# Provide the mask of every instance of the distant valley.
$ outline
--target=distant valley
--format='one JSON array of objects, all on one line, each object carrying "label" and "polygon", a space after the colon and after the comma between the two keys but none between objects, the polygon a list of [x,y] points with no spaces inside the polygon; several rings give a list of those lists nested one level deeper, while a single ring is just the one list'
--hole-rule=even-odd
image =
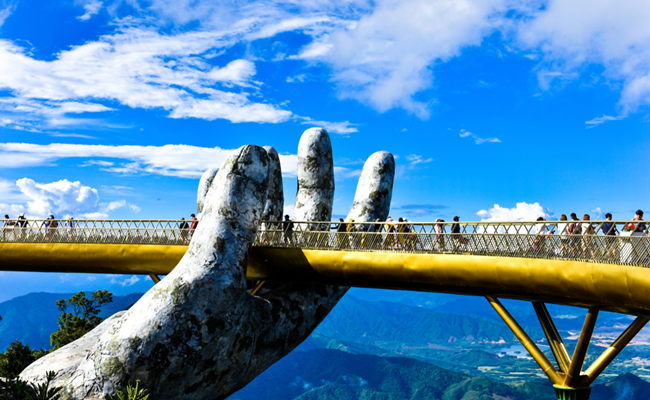
[{"label": "distant valley", "polygon": [[[297,374],[309,384],[310,390],[278,390],[278,399],[327,399],[335,393],[353,398],[361,393],[384,393],[385,387],[371,385],[372,380],[360,375],[370,385],[362,390],[342,377],[364,371],[352,368],[365,362],[381,365],[397,374],[406,374],[414,379],[403,384],[415,392],[394,393],[385,398],[410,399],[407,394],[431,390],[421,385],[413,373],[414,364],[426,374],[446,376],[445,390],[436,393],[446,399],[479,399],[490,394],[500,396],[512,389],[513,399],[525,398],[524,393],[542,393],[551,388],[538,366],[534,363],[484,298],[478,297],[364,289],[352,289],[307,340],[285,359],[275,365],[231,399],[247,399],[247,392],[266,379],[280,383],[284,378],[274,377],[294,374],[289,366],[307,363],[311,356],[321,369],[308,378]],[[14,340],[19,340],[33,348],[49,348],[49,335],[57,329],[58,312],[55,300],[69,298],[70,294],[32,293],[0,304],[0,348],[4,349]],[[650,336],[646,327],[633,344],[624,351],[597,382],[607,383],[609,392],[620,386],[633,388],[630,393],[645,393],[645,381],[636,377],[650,381]],[[596,344],[590,347],[588,364],[632,321],[628,316],[602,312],[595,336]],[[582,326],[585,310],[549,305],[550,310],[571,352]],[[545,339],[531,305],[525,302],[504,300],[505,304],[534,340],[545,350]],[[101,311],[104,317],[126,308],[139,299],[141,293],[115,297],[114,302]],[[296,388],[303,384],[299,380],[285,383]],[[490,381],[473,380],[486,378]]]}]

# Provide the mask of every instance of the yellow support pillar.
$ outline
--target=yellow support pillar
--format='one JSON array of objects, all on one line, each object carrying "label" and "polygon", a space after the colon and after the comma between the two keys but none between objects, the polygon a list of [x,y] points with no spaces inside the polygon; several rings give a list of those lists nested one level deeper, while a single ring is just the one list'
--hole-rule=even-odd
[{"label": "yellow support pillar", "polygon": [[564,374],[558,372],[546,356],[537,346],[510,314],[497,298],[488,295],[486,298],[522,344],[554,385],[559,385],[563,383]]},{"label": "yellow support pillar", "polygon": [[595,308],[590,308],[584,322],[582,330],[571,361],[570,366],[563,385],[560,385],[565,388],[574,388],[577,386],[588,349],[598,316],[599,310]]},{"label": "yellow support pillar", "polygon": [[556,360],[559,368],[563,373],[567,373],[569,371],[569,367],[571,363],[570,356],[562,339],[545,304],[541,302],[533,302],[532,304],[536,313],[543,330]]},{"label": "yellow support pillar", "polygon": [[587,370],[583,375],[580,384],[587,386],[591,384],[605,369],[646,324],[650,321],[648,318],[642,317],[637,317],[633,323],[618,337],[610,347],[606,350],[601,355]]}]

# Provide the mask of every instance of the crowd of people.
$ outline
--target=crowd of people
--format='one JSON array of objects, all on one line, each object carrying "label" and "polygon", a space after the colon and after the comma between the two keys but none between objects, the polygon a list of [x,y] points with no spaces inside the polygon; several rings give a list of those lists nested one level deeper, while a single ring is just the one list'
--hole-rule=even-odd
[{"label": "crowd of people", "polygon": [[[500,251],[502,247],[517,253],[547,254],[578,258],[591,258],[598,256],[613,258],[618,256],[621,245],[630,242],[617,242],[617,235],[628,236],[650,236],[647,225],[643,219],[644,211],[638,210],[632,220],[622,225],[620,232],[610,213],[605,214],[605,222],[593,223],[589,214],[584,214],[580,220],[576,213],[570,213],[570,219],[563,213],[558,221],[548,221],[540,216],[534,224],[522,225],[517,228],[501,226],[503,232],[492,231],[482,224],[471,224],[472,232],[466,231],[467,225],[461,223],[459,217],[455,216],[451,224],[442,219],[437,219],[432,230],[418,232],[415,226],[405,218],[400,218],[396,221],[389,216],[386,221],[357,222],[353,219],[344,220],[340,217],[338,222],[323,226],[307,224],[298,232],[294,232],[294,223],[287,214],[281,225],[271,226],[269,222],[262,221],[261,226],[260,243],[264,245],[282,242],[289,246],[306,244],[315,246],[342,249],[379,249],[417,251],[448,251],[457,252],[483,250]],[[481,233],[508,233],[508,236],[521,235],[517,240],[495,240]],[[643,250],[638,246],[633,246],[631,251],[636,259],[642,259],[641,251],[648,252],[650,249]],[[335,231],[326,238],[321,235],[313,235],[313,230],[324,231]],[[283,238],[278,236],[280,230]]]}]

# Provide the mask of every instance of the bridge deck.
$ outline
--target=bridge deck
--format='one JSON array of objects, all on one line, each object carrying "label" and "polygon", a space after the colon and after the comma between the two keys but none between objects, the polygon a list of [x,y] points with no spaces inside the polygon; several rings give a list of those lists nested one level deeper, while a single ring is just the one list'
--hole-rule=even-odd
[{"label": "bridge deck", "polygon": [[[320,224],[294,223],[295,231],[288,235],[280,230],[268,229],[261,231],[250,255],[247,276],[252,280],[317,282],[354,286],[480,295],[589,307],[635,315],[650,316],[650,271],[645,269],[650,263],[650,239],[644,233],[631,231],[629,236],[581,235],[545,234],[552,229],[558,229],[558,222],[541,227],[538,223],[464,223],[460,234],[451,234],[449,224],[411,224],[408,230],[389,232],[330,232]],[[0,270],[52,272],[78,272],[164,275],[170,272],[185,253],[192,231],[177,228],[177,222],[166,221],[167,227],[123,226],[119,231],[114,227],[60,226],[54,230],[40,226],[5,229],[0,240]]]}]

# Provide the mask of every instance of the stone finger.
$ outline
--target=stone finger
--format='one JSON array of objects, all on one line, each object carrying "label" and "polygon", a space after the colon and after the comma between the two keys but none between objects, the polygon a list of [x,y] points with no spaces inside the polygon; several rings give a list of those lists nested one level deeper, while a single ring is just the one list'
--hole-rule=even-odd
[{"label": "stone finger", "polygon": [[370,222],[376,219],[383,221],[387,219],[390,209],[395,171],[395,162],[392,154],[384,151],[380,151],[371,155],[365,163],[358,183],[353,205],[347,217],[347,220],[352,219],[356,222]]},{"label": "stone finger", "polygon": [[220,168],[211,168],[206,171],[202,174],[199,184],[197,198],[197,209],[199,217],[200,218],[204,205],[204,201],[206,197],[214,179]]},{"label": "stone finger", "polygon": [[269,157],[269,172],[267,196],[262,217],[263,221],[280,221],[283,219],[284,199],[282,173],[280,158],[276,150],[272,147],[268,146],[264,146],[265,151],[266,150]]},{"label": "stone finger", "polygon": [[[297,171],[298,187],[294,208],[294,221],[330,221],[331,217],[335,186],[334,180],[332,147],[329,135],[325,129],[319,128],[310,128],[305,131],[300,140],[298,150],[298,167]],[[312,231],[318,227],[311,227]]]}]

